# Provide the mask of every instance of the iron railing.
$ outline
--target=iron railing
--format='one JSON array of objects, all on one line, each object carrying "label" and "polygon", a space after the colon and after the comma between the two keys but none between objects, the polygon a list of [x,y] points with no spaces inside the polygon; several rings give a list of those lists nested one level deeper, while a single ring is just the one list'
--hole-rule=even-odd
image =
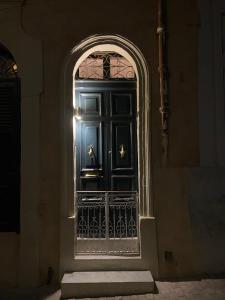
[{"label": "iron railing", "polygon": [[[95,252],[119,253],[126,252],[138,252],[137,246],[139,233],[138,210],[138,192],[114,192],[110,191],[96,192],[86,192],[80,191],[76,193],[76,202],[77,220],[76,224],[77,238],[78,243],[86,240],[86,245],[80,252],[84,253],[86,252],[90,253]],[[92,252],[91,247],[87,247],[87,240],[90,241],[89,245],[94,244]],[[105,245],[101,250],[101,248],[105,241],[108,241],[106,250]],[[97,241],[101,241],[98,246],[97,245]],[[132,243],[135,242],[135,248]]]}]

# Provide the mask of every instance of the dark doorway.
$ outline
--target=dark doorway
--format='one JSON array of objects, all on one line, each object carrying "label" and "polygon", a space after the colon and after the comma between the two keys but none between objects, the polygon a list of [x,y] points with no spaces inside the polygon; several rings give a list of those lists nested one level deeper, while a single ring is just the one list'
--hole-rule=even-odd
[{"label": "dark doorway", "polygon": [[0,152],[0,199],[1,203],[0,216],[0,231],[5,232],[19,232],[20,218],[20,122],[21,124],[20,115],[20,82],[17,75],[17,66],[13,57],[9,51],[4,46],[0,44],[0,139],[1,143]]}]

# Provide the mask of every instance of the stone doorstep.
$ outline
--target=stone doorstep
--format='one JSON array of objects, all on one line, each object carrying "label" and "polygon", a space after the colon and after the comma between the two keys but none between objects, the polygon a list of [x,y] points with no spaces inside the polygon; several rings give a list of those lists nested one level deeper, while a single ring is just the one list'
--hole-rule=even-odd
[{"label": "stone doorstep", "polygon": [[63,278],[61,282],[61,287],[62,299],[77,297],[78,298],[96,297],[109,296],[133,295],[149,293],[154,291],[154,281],[150,271],[97,271],[95,272],[80,272],[68,273],[64,274]]}]

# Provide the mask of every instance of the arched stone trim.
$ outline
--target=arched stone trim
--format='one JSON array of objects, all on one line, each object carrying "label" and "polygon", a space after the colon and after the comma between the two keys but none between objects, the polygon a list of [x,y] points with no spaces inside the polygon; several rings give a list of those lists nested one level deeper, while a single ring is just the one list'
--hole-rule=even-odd
[{"label": "arched stone trim", "polygon": [[[151,170],[150,160],[151,150],[150,143],[151,139],[150,130],[150,102],[149,73],[147,64],[141,52],[133,43],[122,37],[117,35],[94,35],[82,41],[80,44],[73,48],[65,60],[62,73],[61,99],[62,123],[62,155],[61,206],[60,267],[60,272],[71,271],[88,268],[92,269],[92,261],[86,262],[82,259],[79,265],[74,256],[74,220],[76,212],[74,210],[74,200],[73,193],[74,181],[73,140],[73,128],[72,124],[73,114],[74,84],[74,75],[81,61],[91,53],[98,50],[111,50],[119,53],[129,60],[132,64],[135,70],[137,78],[137,105],[138,127],[139,179],[140,229],[141,227],[141,252],[140,257],[131,261],[126,260],[126,267],[131,269],[135,267],[144,269],[149,268],[157,269],[157,262],[155,230],[155,226],[153,214],[153,205],[151,195],[151,178],[150,174]],[[113,264],[107,261],[108,266],[114,269],[122,267],[120,260],[113,260]],[[150,237],[155,242],[150,241],[152,249],[149,248],[149,240],[142,241],[145,235]],[[153,258],[149,260],[147,254]],[[93,266],[98,265],[94,262]],[[154,261],[152,264],[150,260]]]},{"label": "arched stone trim", "polygon": [[[126,39],[116,35],[115,36],[109,35],[95,35],[83,41],[77,46],[72,49],[66,60],[64,71],[63,101],[64,111],[64,117],[71,117],[72,112],[72,99],[74,99],[73,90],[71,88],[74,84],[74,75],[76,72],[77,68],[81,61],[94,51],[105,49],[105,50],[110,48],[111,50],[119,53],[130,60],[136,72],[138,85],[137,88],[138,97],[137,106],[137,113],[139,121],[139,143],[138,147],[139,159],[139,176],[140,206],[140,216],[147,217],[153,216],[153,207],[151,199],[151,183],[150,172],[151,168],[150,163],[150,157],[151,153],[150,144],[150,130],[149,126],[150,122],[150,101],[149,78],[149,74],[147,64],[140,50],[132,43]],[[67,212],[69,216],[73,215],[73,210],[70,203],[68,206],[72,208]],[[65,143],[71,145],[72,141],[64,140]],[[68,137],[68,132],[64,132],[64,137]],[[63,124],[65,127],[67,121],[64,119]],[[69,149],[65,152],[68,154]],[[68,109],[71,110],[69,113]],[[72,168],[68,166],[69,169]]]}]

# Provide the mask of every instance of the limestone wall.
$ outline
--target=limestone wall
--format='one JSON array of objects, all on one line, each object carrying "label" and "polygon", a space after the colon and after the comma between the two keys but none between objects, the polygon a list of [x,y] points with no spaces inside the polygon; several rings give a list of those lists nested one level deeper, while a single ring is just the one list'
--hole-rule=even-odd
[{"label": "limestone wall", "polygon": [[[201,137],[209,128],[202,126],[206,123],[198,99],[202,99],[199,93],[199,33],[201,22],[197,1],[193,0],[184,1],[170,0],[168,8],[168,60],[170,87],[170,125],[169,154],[167,166],[162,166],[161,136],[159,107],[158,48],[156,31],[157,25],[157,0],[143,0],[105,1],[101,0],[94,4],[93,1],[55,0],[27,0],[22,7],[12,5],[0,6],[0,40],[14,55],[21,73],[22,95],[22,183],[21,206],[21,231],[20,235],[0,233],[0,253],[0,265],[3,270],[0,275],[0,285],[31,285],[36,286],[50,281],[55,282],[59,281],[60,231],[60,185],[62,181],[61,158],[61,146],[62,142],[61,129],[60,83],[64,59],[72,48],[85,38],[94,34],[118,34],[127,38],[140,48],[149,65],[151,86],[151,121],[152,169],[154,214],[156,218],[159,265],[159,277],[176,277],[191,276],[208,271],[212,272],[225,271],[218,267],[225,258],[221,250],[215,262],[208,263],[212,246],[207,225],[203,225],[213,205],[215,211],[213,225],[215,248],[224,245],[221,238],[223,227],[214,222],[221,211],[217,209],[223,196],[222,182],[220,192],[214,192],[217,187],[217,175],[223,178],[224,170],[217,171],[217,166],[212,173],[204,168],[201,158],[204,154]],[[213,181],[213,187],[209,198],[205,187]],[[206,249],[204,256],[200,254]]]}]

